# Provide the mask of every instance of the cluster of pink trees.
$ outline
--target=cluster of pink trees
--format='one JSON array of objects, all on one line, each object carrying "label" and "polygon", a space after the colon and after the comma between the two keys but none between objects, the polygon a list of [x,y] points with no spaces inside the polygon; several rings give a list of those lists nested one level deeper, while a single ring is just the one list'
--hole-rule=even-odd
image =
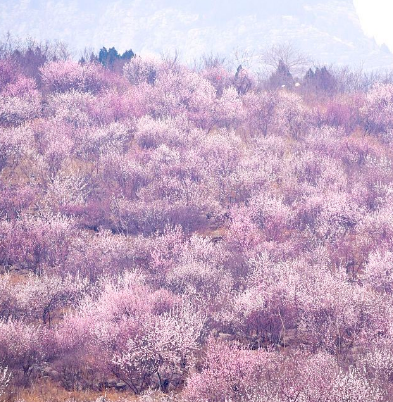
[{"label": "cluster of pink trees", "polygon": [[295,88],[265,91],[245,69],[234,75],[218,65],[196,71],[174,62],[135,57],[124,67],[123,76],[93,63],[79,64],[69,60],[51,60],[39,68],[39,80],[27,75],[5,56],[0,62],[0,390],[26,386],[47,376],[65,389],[127,389],[139,395],[150,388],[175,393],[187,401],[367,402],[388,401],[393,399],[393,157],[393,86],[378,84],[369,91],[312,96]]}]

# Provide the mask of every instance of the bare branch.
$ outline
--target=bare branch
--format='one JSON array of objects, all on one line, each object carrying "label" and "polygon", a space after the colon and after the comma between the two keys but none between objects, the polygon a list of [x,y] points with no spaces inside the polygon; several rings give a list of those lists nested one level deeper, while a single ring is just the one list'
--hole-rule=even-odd
[{"label": "bare branch", "polygon": [[286,65],[290,70],[294,68],[300,67],[304,67],[311,63],[311,61],[309,57],[303,54],[293,45],[288,43],[289,44],[281,44],[273,45],[271,48],[264,51],[261,58],[263,62],[267,65],[272,67],[276,69],[279,65],[280,61]]}]

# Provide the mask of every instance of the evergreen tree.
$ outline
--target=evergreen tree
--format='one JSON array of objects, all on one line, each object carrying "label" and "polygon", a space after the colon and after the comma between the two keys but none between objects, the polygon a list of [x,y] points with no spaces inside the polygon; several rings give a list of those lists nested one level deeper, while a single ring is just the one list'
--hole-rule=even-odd
[{"label": "evergreen tree", "polygon": [[104,47],[99,51],[98,61],[107,68],[113,70],[120,60],[124,61],[128,61],[129,60],[136,55],[134,53],[130,48],[130,50],[126,50],[122,55],[119,54],[115,47],[109,48],[109,50],[108,50]]},{"label": "evergreen tree", "polygon": [[276,70],[271,76],[269,80],[269,85],[271,88],[275,88],[284,87],[292,88],[294,84],[294,79],[288,67],[284,62],[283,60],[280,60],[278,66]]},{"label": "evergreen tree", "polygon": [[131,50],[127,50],[122,54],[121,59],[126,60],[131,60],[135,55],[135,53],[130,49]]},{"label": "evergreen tree", "polygon": [[108,49],[107,51],[106,47],[104,47],[99,51],[99,55],[98,58],[99,62],[105,66],[107,65],[108,53]]}]

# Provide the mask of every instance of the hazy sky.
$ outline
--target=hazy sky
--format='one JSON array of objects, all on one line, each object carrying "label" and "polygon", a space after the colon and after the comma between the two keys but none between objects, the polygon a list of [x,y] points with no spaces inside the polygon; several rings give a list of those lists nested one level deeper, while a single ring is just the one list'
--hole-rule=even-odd
[{"label": "hazy sky", "polygon": [[393,25],[392,21],[393,17],[393,0],[354,0],[354,4],[362,27],[365,33],[370,36],[374,37],[379,44],[385,43],[393,53]]},{"label": "hazy sky", "polygon": [[61,40],[67,42],[76,53],[85,47],[92,47],[96,50],[103,46],[115,46],[120,52],[130,48],[139,54],[172,52],[177,48],[183,60],[190,61],[205,53],[233,54],[235,48],[240,53],[258,53],[275,43],[292,42],[303,52],[311,54],[314,59],[321,63],[361,65],[370,68],[393,66],[393,55],[380,45],[384,43],[393,51],[393,26],[390,22],[393,9],[393,0],[192,0],[115,0],[0,0],[0,36],[8,31],[22,38],[30,36],[40,40]]}]

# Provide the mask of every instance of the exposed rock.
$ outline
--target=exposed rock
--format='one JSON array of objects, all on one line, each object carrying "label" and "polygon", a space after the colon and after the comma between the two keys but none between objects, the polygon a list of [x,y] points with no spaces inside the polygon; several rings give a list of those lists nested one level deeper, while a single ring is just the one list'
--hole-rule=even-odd
[{"label": "exposed rock", "polygon": [[118,379],[113,378],[112,379],[108,379],[107,383],[106,381],[106,385],[108,388],[112,388],[116,387],[118,381],[116,380]]},{"label": "exposed rock", "polygon": [[125,383],[121,381],[119,383],[118,381],[115,385],[116,390],[120,390],[119,391],[125,390],[127,386],[126,383]]},{"label": "exposed rock", "polygon": [[235,336],[233,334],[227,333],[219,333],[218,335],[218,339],[222,340],[223,341],[231,341],[235,340]]}]

